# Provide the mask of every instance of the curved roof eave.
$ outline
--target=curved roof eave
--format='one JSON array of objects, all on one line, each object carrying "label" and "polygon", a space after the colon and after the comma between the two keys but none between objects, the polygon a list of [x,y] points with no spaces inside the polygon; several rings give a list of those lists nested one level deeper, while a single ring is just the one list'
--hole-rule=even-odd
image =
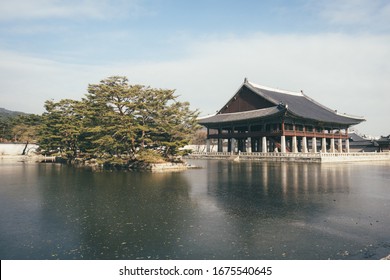
[{"label": "curved roof eave", "polygon": [[198,123],[202,125],[210,125],[219,123],[223,124],[230,123],[237,123],[249,120],[253,120],[261,118],[268,118],[284,114],[286,109],[279,106],[276,106],[268,108],[233,113],[217,114],[213,116],[205,118],[199,119]]},{"label": "curved roof eave", "polygon": [[[299,115],[301,114],[296,113],[289,109],[287,109],[287,114],[290,115],[295,118],[302,118],[315,122],[319,122],[329,124],[336,124],[349,126],[358,124],[366,120],[364,119],[357,119],[347,118],[348,121],[344,121],[340,120],[336,121],[337,120],[332,121],[316,118],[310,118],[303,116]],[[340,117],[343,117],[341,114]]]}]

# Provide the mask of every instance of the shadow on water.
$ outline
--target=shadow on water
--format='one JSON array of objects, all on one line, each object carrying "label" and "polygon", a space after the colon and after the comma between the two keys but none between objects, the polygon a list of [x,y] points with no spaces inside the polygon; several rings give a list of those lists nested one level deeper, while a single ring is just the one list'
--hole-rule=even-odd
[{"label": "shadow on water", "polygon": [[95,172],[54,164],[1,164],[0,203],[0,258],[5,259],[329,259],[353,259],[378,258],[390,254],[390,218],[389,165],[368,165],[350,164],[328,165],[297,163],[236,162],[211,160],[192,162],[205,168],[170,173],[122,172]]}]

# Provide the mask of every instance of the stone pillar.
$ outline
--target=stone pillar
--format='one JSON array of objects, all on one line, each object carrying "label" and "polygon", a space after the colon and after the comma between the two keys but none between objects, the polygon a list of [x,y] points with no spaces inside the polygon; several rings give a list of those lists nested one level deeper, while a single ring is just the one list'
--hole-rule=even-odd
[{"label": "stone pillar", "polygon": [[251,137],[248,137],[246,141],[247,149],[245,150],[249,153],[253,152],[252,151],[252,142]]},{"label": "stone pillar", "polygon": [[335,143],[334,138],[331,138],[330,147],[330,151],[331,153],[335,153]]},{"label": "stone pillar", "polygon": [[263,153],[267,153],[267,140],[265,136],[263,137],[262,138],[262,151]]},{"label": "stone pillar", "polygon": [[341,153],[342,153],[342,138],[339,138],[338,141],[338,152]]},{"label": "stone pillar", "polygon": [[281,153],[286,153],[286,141],[285,136],[281,136]]},{"label": "stone pillar", "polygon": [[317,153],[317,142],[316,137],[313,137],[312,140],[312,151],[313,153]]},{"label": "stone pillar", "polygon": [[210,153],[210,147],[211,149],[210,144],[210,139],[206,139],[206,152],[209,153]]},{"label": "stone pillar", "polygon": [[349,143],[349,139],[346,139],[345,141],[345,145],[346,153],[349,153],[350,151]]},{"label": "stone pillar", "polygon": [[308,153],[307,143],[307,139],[304,135],[304,137],[302,137],[302,152],[304,153]]},{"label": "stone pillar", "polygon": [[322,138],[322,142],[321,151],[322,153],[326,153],[327,152],[326,145],[326,138],[324,138],[326,137]]},{"label": "stone pillar", "polygon": [[223,152],[223,139],[218,138],[220,139],[218,139],[218,144],[217,151],[219,152]]},{"label": "stone pillar", "polygon": [[233,137],[231,140],[231,146],[230,150],[231,148],[231,153],[234,153],[235,151],[235,143],[236,141]]},{"label": "stone pillar", "polygon": [[298,153],[297,141],[297,137],[295,136],[293,136],[292,139],[292,153]]}]

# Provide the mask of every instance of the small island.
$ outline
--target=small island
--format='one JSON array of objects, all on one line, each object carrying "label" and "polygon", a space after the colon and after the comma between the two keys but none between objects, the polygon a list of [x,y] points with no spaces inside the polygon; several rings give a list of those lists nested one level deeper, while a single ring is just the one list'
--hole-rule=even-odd
[{"label": "small island", "polygon": [[198,111],[190,109],[190,103],[178,101],[174,90],[153,88],[141,85],[130,85],[127,77],[119,76],[112,76],[103,80],[98,84],[89,84],[88,92],[82,100],[63,99],[59,101],[49,100],[44,103],[45,111],[41,116],[35,115],[23,115],[18,118],[13,128],[15,135],[19,135],[20,141],[26,142],[26,146],[34,140],[39,146],[38,150],[39,154],[45,157],[54,158],[58,161],[70,164],[98,169],[103,168],[114,169],[161,170],[180,170],[191,167],[180,159],[185,152],[181,148],[188,144],[193,134],[200,127],[197,123]]}]

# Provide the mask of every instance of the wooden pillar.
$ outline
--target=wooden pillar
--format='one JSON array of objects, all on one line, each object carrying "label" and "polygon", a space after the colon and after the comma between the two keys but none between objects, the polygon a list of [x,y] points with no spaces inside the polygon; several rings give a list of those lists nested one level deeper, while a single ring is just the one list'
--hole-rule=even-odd
[{"label": "wooden pillar", "polygon": [[206,139],[206,152],[209,153],[210,153],[210,139]]},{"label": "wooden pillar", "polygon": [[246,151],[249,153],[253,152],[252,151],[252,141],[251,137],[248,137],[246,140]]}]

